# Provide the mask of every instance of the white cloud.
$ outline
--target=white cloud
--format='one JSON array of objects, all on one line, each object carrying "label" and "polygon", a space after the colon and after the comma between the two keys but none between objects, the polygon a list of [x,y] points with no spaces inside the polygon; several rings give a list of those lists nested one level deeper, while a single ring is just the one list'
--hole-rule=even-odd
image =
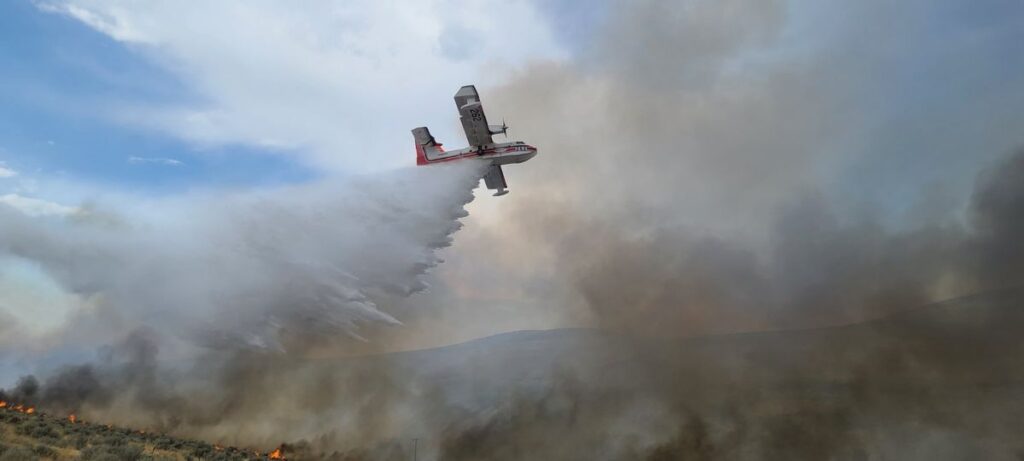
[{"label": "white cloud", "polygon": [[177,159],[160,157],[142,157],[132,156],[128,158],[128,162],[135,165],[146,164],[154,164],[168,166],[182,166],[185,164]]},{"label": "white cloud", "polygon": [[14,208],[27,215],[32,216],[67,216],[78,212],[79,208],[62,205],[58,203],[40,199],[22,196],[18,194],[8,194],[0,196],[0,204],[4,204]]},{"label": "white cloud", "polygon": [[0,161],[0,178],[9,178],[17,176],[19,174],[15,170],[8,168],[4,162]]},{"label": "white cloud", "polygon": [[60,0],[42,4],[42,9],[67,15],[113,38],[129,44],[181,78],[205,101],[197,104],[121,107],[117,115],[127,122],[144,124],[201,143],[243,143],[281,148],[320,166],[370,168],[412,163],[411,128],[429,124],[441,140],[458,144],[462,137],[451,98],[460,85],[498,83],[511,70],[532,58],[560,58],[563,54],[531,3],[495,0],[461,3],[444,0],[387,2],[372,1],[279,3],[266,1],[182,2],[163,1],[147,2],[85,0]]}]

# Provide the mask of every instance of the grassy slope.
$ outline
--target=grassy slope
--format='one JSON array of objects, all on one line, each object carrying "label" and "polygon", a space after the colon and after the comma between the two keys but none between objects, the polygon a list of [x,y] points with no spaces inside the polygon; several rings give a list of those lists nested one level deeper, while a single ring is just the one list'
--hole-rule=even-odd
[{"label": "grassy slope", "polygon": [[202,441],[180,439],[162,435],[84,422],[71,422],[65,417],[54,417],[39,413],[26,414],[4,407],[0,412],[0,461],[12,461],[45,459],[52,460],[68,460],[77,459],[98,461],[161,460],[261,460],[268,459],[266,454],[260,454],[231,447],[218,447]]}]

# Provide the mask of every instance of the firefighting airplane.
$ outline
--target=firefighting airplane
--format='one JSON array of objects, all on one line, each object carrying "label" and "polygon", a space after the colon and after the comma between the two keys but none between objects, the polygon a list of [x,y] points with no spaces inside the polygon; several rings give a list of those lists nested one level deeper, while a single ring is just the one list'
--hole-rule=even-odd
[{"label": "firefighting airplane", "polygon": [[426,127],[419,127],[412,130],[416,144],[417,166],[466,159],[477,159],[485,161],[490,165],[483,178],[488,189],[496,190],[495,197],[507,194],[507,183],[500,165],[525,162],[537,154],[537,148],[520,141],[495,143],[491,135],[500,134],[507,136],[508,125],[489,125],[483,111],[478,92],[472,84],[460,88],[454,98],[469,145],[465,148],[449,151],[444,150],[441,143],[437,142]]}]

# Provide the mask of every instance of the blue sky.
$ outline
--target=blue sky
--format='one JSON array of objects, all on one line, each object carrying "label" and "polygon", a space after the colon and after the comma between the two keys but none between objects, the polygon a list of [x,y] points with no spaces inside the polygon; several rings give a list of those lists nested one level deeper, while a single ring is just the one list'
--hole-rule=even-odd
[{"label": "blue sky", "polygon": [[[594,31],[611,19],[607,2],[527,2],[506,11],[486,2],[462,12],[443,1],[424,7],[423,30],[403,26],[392,12],[361,1],[333,19],[322,19],[315,6],[309,13],[263,3],[242,14],[227,7],[210,9],[86,1],[5,2],[0,5],[0,142],[0,161],[20,176],[0,182],[0,194],[24,189],[26,180],[67,180],[147,194],[171,193],[192,187],[251,186],[308,180],[321,175],[403,166],[409,161],[407,129],[426,123],[445,144],[458,146],[461,136],[450,105],[451,89],[466,83],[499,84],[526,61],[548,59],[563,60],[595,51]],[[1024,104],[1018,81],[1024,70],[1022,7],[1019,2],[995,0],[981,3],[947,1],[918,5],[845,8],[800,1],[789,2],[785,40],[771,52],[791,53],[846,44],[834,50],[838,65],[878,65],[879,78],[862,79],[856,96],[878,125],[851,164],[832,169],[836,185],[845,195],[864,195],[862,177],[873,176],[886,197],[913,195],[923,181],[940,180],[947,171],[933,164],[908,183],[893,166],[919,165],[920,150],[933,149],[932,160],[954,169],[970,168],[975,162],[960,153],[977,139]],[[927,133],[907,135],[947,112],[952,136],[934,136],[935,146],[926,146]],[[487,20],[533,26],[518,34],[489,34]],[[963,108],[982,105],[993,119],[964,124]],[[1013,140],[996,135],[988,152],[1007,150]],[[245,24],[208,23],[234,15],[246,17]],[[870,33],[877,41],[849,40]],[[884,48],[876,42],[892,39]]]},{"label": "blue sky", "polygon": [[[5,102],[0,109],[0,159],[23,177],[72,178],[78,181],[111,185],[144,193],[162,193],[200,185],[254,185],[304,180],[315,174],[310,168],[271,150],[234,145],[198,146],[168,134],[119,123],[110,117],[109,107],[125,102],[168,103],[196,98],[175,76],[167,73],[124,45],[70,17],[45,12],[28,2],[2,2],[0,8],[4,24],[0,29],[0,97]],[[181,164],[168,165],[163,162],[145,162],[138,159],[173,159]]]},{"label": "blue sky", "polygon": [[[585,27],[548,27],[551,14],[539,19],[530,3],[506,10],[506,18],[519,18],[538,30],[533,41],[512,37],[486,38],[483,18],[494,21],[486,3],[459,13],[435,11],[440,28],[429,24],[422,30],[405,27],[396,35],[391,12],[365,2],[327,18],[318,12],[343,4],[324,4],[306,11],[269,3],[253,8],[246,23],[224,25],[205,18],[221,20],[240,13],[227,4],[209,8],[175,8],[174,4],[121,6],[116,2],[39,2],[3,2],[0,7],[0,100],[0,161],[19,175],[0,183],[0,194],[33,190],[37,195],[74,199],[74,195],[31,187],[37,181],[71,181],[95,189],[144,194],[166,194],[196,187],[247,187],[308,180],[322,175],[365,171],[407,165],[412,157],[407,130],[426,123],[450,146],[459,142],[449,94],[464,83],[495,83],[499,80],[480,73],[482,61],[508,70],[515,60],[564,56],[560,43],[583,39]],[[495,47],[505,50],[509,60],[497,63],[488,55]],[[278,36],[264,32],[279,21],[284,24]],[[407,83],[407,67],[424,69]],[[596,13],[574,21],[596,21]],[[446,46],[433,47],[423,36]]]}]

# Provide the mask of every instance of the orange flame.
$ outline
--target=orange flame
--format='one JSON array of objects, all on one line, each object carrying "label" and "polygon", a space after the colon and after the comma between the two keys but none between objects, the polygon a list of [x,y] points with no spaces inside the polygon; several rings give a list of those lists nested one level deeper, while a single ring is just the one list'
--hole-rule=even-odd
[{"label": "orange flame", "polygon": [[76,415],[72,413],[68,417],[68,421],[73,424],[77,422],[78,419],[77,419]]},{"label": "orange flame", "polygon": [[282,451],[280,447],[278,447],[273,451],[268,454],[269,459],[285,459],[282,454]]},{"label": "orange flame", "polygon": [[30,407],[25,410],[25,414],[26,414],[30,415],[35,413],[35,409],[34,407]]},{"label": "orange flame", "polygon": [[6,408],[8,404],[7,403],[7,402],[0,400],[0,408]]}]

